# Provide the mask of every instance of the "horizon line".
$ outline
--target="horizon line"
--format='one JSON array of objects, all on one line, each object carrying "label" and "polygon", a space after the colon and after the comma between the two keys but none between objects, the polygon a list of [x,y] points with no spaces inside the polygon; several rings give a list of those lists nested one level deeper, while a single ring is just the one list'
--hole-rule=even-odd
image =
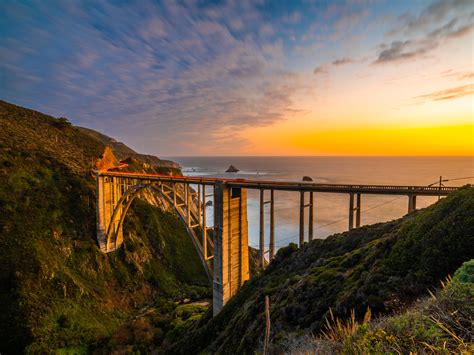
[{"label": "horizon line", "polygon": [[269,158],[267,157],[294,158],[307,158],[311,157],[326,158],[473,158],[474,160],[474,155],[160,155],[157,157],[170,158],[194,158],[196,157],[223,158],[262,157]]}]

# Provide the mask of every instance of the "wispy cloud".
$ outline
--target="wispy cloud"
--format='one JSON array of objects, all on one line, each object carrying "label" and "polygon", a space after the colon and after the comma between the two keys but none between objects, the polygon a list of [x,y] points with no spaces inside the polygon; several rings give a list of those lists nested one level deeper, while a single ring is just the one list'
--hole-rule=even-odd
[{"label": "wispy cloud", "polygon": [[438,25],[454,15],[463,13],[468,14],[473,11],[473,4],[471,0],[437,0],[424,8],[418,16],[411,13],[406,13],[400,16],[398,21],[399,26],[389,31],[388,35],[410,35],[419,31],[424,32],[429,31],[433,25]]},{"label": "wispy cloud", "polygon": [[423,38],[401,41],[394,41],[389,44],[382,44],[380,52],[377,59],[374,62],[374,64],[382,64],[391,62],[395,62],[418,58],[436,49],[441,43],[464,36],[474,29],[474,24],[468,24],[459,27],[455,27],[457,20],[453,20],[445,25],[434,30]]},{"label": "wispy cloud", "polygon": [[419,101],[423,102],[428,101],[435,101],[450,100],[460,98],[465,96],[474,95],[474,84],[470,84],[468,85],[460,86],[444,90],[434,92],[427,94],[414,97]]},{"label": "wispy cloud", "polygon": [[424,9],[419,16],[414,16],[410,14],[406,14],[400,18],[400,25],[387,33],[391,36],[398,36],[403,37],[396,40],[379,45],[379,52],[373,64],[383,64],[417,59],[426,55],[443,44],[466,35],[474,29],[474,3],[471,1],[459,0],[442,0],[434,3]]},{"label": "wispy cloud", "polygon": [[[356,73],[374,71],[365,64],[375,62],[380,73],[392,63],[425,57],[444,44],[467,36],[473,28],[474,10],[472,1],[452,0],[438,1],[422,9],[407,2],[402,4],[396,15],[391,15],[392,6],[367,2],[344,0],[331,3],[297,0],[286,3],[242,1],[162,1],[144,0],[137,3],[97,2],[0,2],[2,40],[0,44],[0,96],[4,99],[58,116],[67,116],[75,123],[97,129],[158,154],[199,154],[202,147],[221,153],[229,141],[241,147],[247,139],[239,133],[249,128],[271,125],[309,111],[309,102],[322,98],[328,91],[321,88],[327,83],[341,85],[342,78],[329,78],[332,71],[344,70],[352,81]],[[395,17],[408,8],[421,10],[404,14],[378,47],[380,33],[386,32],[385,16]],[[472,73],[459,74],[459,80],[472,79]]]},{"label": "wispy cloud", "polygon": [[322,65],[315,68],[314,67],[313,74],[316,75],[327,74],[328,72],[328,66],[326,65]]},{"label": "wispy cloud", "polygon": [[343,58],[337,59],[332,62],[332,65],[337,66],[339,66],[353,63],[354,61],[353,59],[345,57],[346,58]]},{"label": "wispy cloud", "polygon": [[[261,16],[256,6],[248,3],[202,6],[169,2],[158,5],[151,2],[142,2],[140,8],[116,6],[109,3],[98,3],[87,7],[80,4],[60,4],[55,10],[44,4],[18,6],[12,13],[11,21],[21,20],[23,31],[34,39],[46,36],[48,43],[44,40],[32,45],[29,56],[36,56],[36,66],[43,68],[39,74],[28,63],[28,57],[17,51],[25,46],[3,48],[17,54],[17,59],[3,65],[2,71],[9,73],[1,92],[17,92],[21,88],[41,102],[39,109],[58,115],[68,115],[73,121],[115,134],[125,132],[134,140],[156,140],[153,144],[157,150],[176,145],[174,136],[178,135],[182,140],[181,146],[187,149],[191,141],[218,145],[228,127],[239,127],[268,125],[284,118],[286,110],[292,108],[292,96],[298,89],[298,82],[288,78],[289,72],[282,67],[283,58],[282,43],[277,39],[267,39],[275,34],[272,24],[255,21]],[[58,33],[68,41],[63,42],[53,34]],[[49,22],[38,25],[45,15]],[[293,14],[289,20],[296,21],[299,14]],[[195,132],[204,132],[196,137]]]}]

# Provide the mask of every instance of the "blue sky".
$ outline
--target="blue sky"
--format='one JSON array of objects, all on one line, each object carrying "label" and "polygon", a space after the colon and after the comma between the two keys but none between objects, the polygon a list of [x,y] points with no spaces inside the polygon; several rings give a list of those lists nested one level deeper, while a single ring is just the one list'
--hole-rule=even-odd
[{"label": "blue sky", "polygon": [[[472,37],[474,2],[459,0],[431,1],[162,1],[5,1],[0,2],[0,56],[0,99],[57,116],[66,116],[75,124],[97,129],[129,144],[140,151],[160,155],[231,154],[241,149],[252,154],[252,128],[270,128],[284,121],[299,123],[302,116],[311,117],[312,123],[325,125],[329,121],[348,125],[342,117],[329,113],[327,117],[311,105],[332,91],[342,91],[357,80],[376,75],[380,80],[413,75],[429,63],[435,73],[450,69],[454,75],[466,75],[472,84]],[[445,46],[454,46],[454,41],[463,41],[466,52],[453,54],[452,61]],[[449,85],[433,80],[433,90],[465,87],[467,82]],[[430,91],[420,89],[419,95],[431,95]],[[472,95],[472,87],[468,87],[468,95]]]}]

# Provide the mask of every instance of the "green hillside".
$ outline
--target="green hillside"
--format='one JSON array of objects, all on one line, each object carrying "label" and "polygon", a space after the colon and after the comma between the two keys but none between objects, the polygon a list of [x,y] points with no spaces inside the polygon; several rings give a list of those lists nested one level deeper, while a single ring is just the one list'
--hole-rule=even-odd
[{"label": "green hillside", "polygon": [[[125,247],[114,253],[105,255],[98,249],[95,238],[95,183],[90,171],[105,147],[101,141],[71,125],[66,119],[58,119],[0,101],[0,273],[0,354],[33,353],[48,353],[58,349],[80,352],[106,347],[120,326],[145,310],[165,303],[170,314],[183,299],[200,299],[211,296],[208,281],[197,254],[182,225],[174,214],[162,211],[137,199],[124,225]],[[152,339],[143,338],[130,348],[145,351],[152,344],[157,347],[172,327],[170,318]]]},{"label": "green hillside", "polygon": [[194,352],[215,353],[251,353],[261,351],[265,328],[264,299],[267,294],[270,299],[271,327],[271,343],[274,350],[285,351],[285,345],[293,338],[317,335],[324,329],[330,308],[335,318],[348,319],[353,309],[357,319],[362,318],[369,306],[374,316],[402,311],[417,299],[428,294],[428,290],[439,286],[440,282],[455,271],[463,262],[474,258],[474,187],[466,187],[433,205],[395,221],[360,228],[322,240],[314,240],[298,250],[295,245],[279,250],[278,255],[262,275],[248,282],[215,318],[203,318],[190,329],[187,337],[170,349],[171,352],[186,353]]}]

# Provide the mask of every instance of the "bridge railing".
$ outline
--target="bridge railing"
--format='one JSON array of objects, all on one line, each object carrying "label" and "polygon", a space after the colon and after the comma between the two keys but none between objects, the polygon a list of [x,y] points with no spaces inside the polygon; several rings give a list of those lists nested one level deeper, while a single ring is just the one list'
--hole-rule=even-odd
[{"label": "bridge railing", "polygon": [[312,182],[281,181],[267,180],[232,179],[179,176],[160,175],[139,173],[109,172],[101,172],[102,175],[129,177],[141,180],[150,180],[197,184],[210,185],[214,185],[218,182],[222,182],[227,185],[233,187],[240,187],[252,189],[268,189],[288,191],[309,191],[351,193],[390,194],[404,194],[408,195],[415,194],[435,196],[441,195],[446,196],[460,187],[438,186],[415,186],[393,185],[352,184],[328,184]]}]

